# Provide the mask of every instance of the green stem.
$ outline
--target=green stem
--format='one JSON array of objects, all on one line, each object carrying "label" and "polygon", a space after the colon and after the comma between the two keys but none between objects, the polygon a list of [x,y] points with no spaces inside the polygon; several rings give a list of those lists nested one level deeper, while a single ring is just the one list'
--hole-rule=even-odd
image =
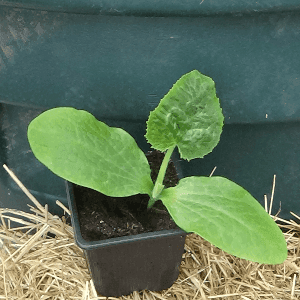
[{"label": "green stem", "polygon": [[176,146],[176,145],[167,150],[167,151],[162,162],[158,175],[153,189],[152,194],[148,203],[148,208],[151,208],[155,202],[162,191],[164,187],[163,182],[168,165],[172,154]]}]

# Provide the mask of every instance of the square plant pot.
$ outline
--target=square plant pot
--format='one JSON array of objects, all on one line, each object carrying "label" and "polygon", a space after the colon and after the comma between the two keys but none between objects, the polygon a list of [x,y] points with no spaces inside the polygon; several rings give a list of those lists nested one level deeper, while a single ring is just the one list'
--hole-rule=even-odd
[{"label": "square plant pot", "polygon": [[98,293],[103,296],[112,296],[117,297],[130,294],[134,291],[139,291],[144,289],[158,291],[169,288],[177,278],[179,274],[179,268],[184,248],[186,233],[180,229],[164,230],[114,238],[96,241],[87,241],[83,238],[79,220],[78,208],[76,204],[76,197],[73,184],[66,181],[67,198],[71,212],[71,216],[75,239],[79,247],[83,249],[94,284]]}]

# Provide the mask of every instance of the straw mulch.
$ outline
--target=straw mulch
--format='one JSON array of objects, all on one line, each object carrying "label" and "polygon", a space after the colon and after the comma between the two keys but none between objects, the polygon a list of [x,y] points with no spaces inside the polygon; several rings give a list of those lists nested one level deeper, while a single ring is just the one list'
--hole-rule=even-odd
[{"label": "straw mulch", "polygon": [[[0,209],[0,216],[2,224],[0,228],[0,283],[0,299],[18,300],[23,299],[51,300],[66,299],[108,299],[97,295],[92,281],[81,249],[75,245],[72,229],[66,222],[64,217],[60,218],[49,213],[46,207],[42,207],[16,178],[14,179],[37,207],[31,207],[32,214],[10,209]],[[213,246],[195,234],[189,234],[186,239],[185,250],[182,261],[179,277],[170,289],[159,292],[148,291],[136,292],[120,299],[146,300],[175,299],[183,300],[204,299],[300,299],[300,225],[293,221],[280,220],[285,223],[284,228],[288,249],[288,258],[282,265],[267,265],[250,262],[230,255]],[[10,221],[15,221],[21,224],[19,228],[10,228]],[[66,215],[70,213],[61,203],[56,202],[64,209]],[[20,216],[26,217],[27,221],[21,220]],[[12,172],[4,166],[9,173],[14,176]],[[293,215],[299,220],[299,216]]]}]

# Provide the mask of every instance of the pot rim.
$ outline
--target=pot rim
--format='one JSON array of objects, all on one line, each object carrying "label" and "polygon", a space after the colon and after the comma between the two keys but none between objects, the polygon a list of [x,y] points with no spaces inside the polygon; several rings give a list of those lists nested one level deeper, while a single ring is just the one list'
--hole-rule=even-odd
[{"label": "pot rim", "polygon": [[135,235],[126,236],[113,238],[104,240],[92,241],[86,241],[82,236],[79,223],[78,212],[75,204],[75,200],[72,188],[72,183],[65,180],[66,191],[69,208],[71,212],[71,219],[73,227],[75,240],[79,247],[85,250],[92,250],[96,248],[111,246],[127,243],[150,239],[154,239],[178,235],[186,235],[187,233],[181,229],[174,229],[143,233]]}]

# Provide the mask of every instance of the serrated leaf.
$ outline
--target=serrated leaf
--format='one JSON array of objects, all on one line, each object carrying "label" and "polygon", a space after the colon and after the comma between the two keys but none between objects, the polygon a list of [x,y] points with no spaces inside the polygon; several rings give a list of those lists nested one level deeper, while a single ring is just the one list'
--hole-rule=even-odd
[{"label": "serrated leaf", "polygon": [[188,177],[181,180],[176,187],[165,189],[160,196],[160,198],[168,210],[177,225],[187,232],[195,232],[214,245],[235,256],[257,262],[261,263],[276,264],[282,263],[287,257],[287,247],[283,234],[277,225],[258,202],[245,190],[240,186],[225,178],[221,177]]},{"label": "serrated leaf", "polygon": [[132,195],[140,193],[151,193],[153,185],[150,175],[151,171],[146,157],[133,138],[127,132],[122,129],[107,126],[105,123],[99,121],[92,115],[85,111],[67,107],[61,107],[48,110],[37,117],[29,124],[28,131],[28,139],[32,150],[37,159],[50,169],[55,174],[71,182],[94,189],[107,195],[119,197]]},{"label": "serrated leaf", "polygon": [[163,152],[173,146],[177,145],[182,158],[189,160],[196,158],[201,158],[212,151],[213,148],[218,144],[222,130],[223,122],[224,118],[220,107],[219,100],[216,96],[215,84],[212,79],[202,74],[196,70],[184,75],[176,82],[168,93],[163,98],[155,110],[151,112],[147,124],[147,132],[145,136],[152,147]]}]

